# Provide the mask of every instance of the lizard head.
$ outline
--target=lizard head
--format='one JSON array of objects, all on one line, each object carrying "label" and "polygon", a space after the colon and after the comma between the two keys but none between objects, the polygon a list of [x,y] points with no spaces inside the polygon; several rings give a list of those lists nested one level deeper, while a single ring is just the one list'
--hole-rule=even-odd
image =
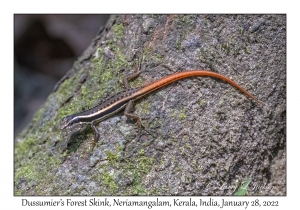
[{"label": "lizard head", "polygon": [[60,128],[61,130],[72,127],[75,124],[79,122],[79,118],[78,117],[70,116],[66,116],[68,117],[64,117],[61,122],[60,124]]}]

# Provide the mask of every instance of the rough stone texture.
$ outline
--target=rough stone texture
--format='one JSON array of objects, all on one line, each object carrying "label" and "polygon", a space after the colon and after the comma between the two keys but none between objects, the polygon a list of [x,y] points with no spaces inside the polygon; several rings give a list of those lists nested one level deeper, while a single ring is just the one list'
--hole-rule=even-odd
[{"label": "rough stone texture", "polygon": [[[122,15],[112,16],[106,27],[60,82],[28,127],[16,138],[15,151],[15,195],[232,195],[247,178],[252,178],[246,195],[286,195],[286,15]],[[148,131],[140,130],[135,123],[119,113],[97,125],[100,135],[98,143],[92,147],[93,133],[90,127],[79,127],[77,131],[61,132],[57,127],[64,116],[90,108],[98,102],[123,89],[121,80],[124,74],[132,72],[139,56],[143,58],[142,66],[143,72],[131,85],[137,87],[172,73],[192,69],[206,69],[220,73],[233,79],[267,105],[262,106],[252,101],[239,91],[223,81],[211,78],[191,78],[174,83],[135,102],[135,113],[139,114]]]}]

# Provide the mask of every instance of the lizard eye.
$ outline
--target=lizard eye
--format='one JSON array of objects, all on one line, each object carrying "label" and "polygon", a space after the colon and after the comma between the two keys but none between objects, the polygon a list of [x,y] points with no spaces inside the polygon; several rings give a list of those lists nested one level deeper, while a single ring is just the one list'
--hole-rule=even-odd
[{"label": "lizard eye", "polygon": [[60,128],[63,129],[67,128],[75,124],[80,120],[76,117],[75,118],[71,116],[68,116],[62,119]]},{"label": "lizard eye", "polygon": [[79,122],[79,118],[76,117],[72,119],[69,121],[69,126],[71,126]]}]

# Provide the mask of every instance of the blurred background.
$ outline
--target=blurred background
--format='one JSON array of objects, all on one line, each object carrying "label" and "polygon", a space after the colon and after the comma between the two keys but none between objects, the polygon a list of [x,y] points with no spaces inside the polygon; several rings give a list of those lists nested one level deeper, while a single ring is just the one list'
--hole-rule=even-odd
[{"label": "blurred background", "polygon": [[52,92],[55,85],[66,73],[72,66],[74,61],[82,54],[96,36],[98,32],[107,22],[109,15],[14,15],[14,135],[16,136],[31,120],[34,114],[44,102],[49,94]]}]

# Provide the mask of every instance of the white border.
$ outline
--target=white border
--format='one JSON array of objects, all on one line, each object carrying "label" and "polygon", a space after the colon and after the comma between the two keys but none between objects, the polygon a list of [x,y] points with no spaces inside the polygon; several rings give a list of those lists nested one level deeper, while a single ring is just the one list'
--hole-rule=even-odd
[{"label": "white border", "polygon": [[[287,72],[288,101],[287,112],[288,127],[287,151],[288,164],[287,179],[287,197],[258,197],[259,199],[274,200],[280,200],[280,207],[295,206],[299,206],[298,199],[298,190],[299,182],[297,178],[299,174],[299,142],[300,142],[298,130],[299,130],[299,104],[298,100],[299,94],[299,70],[299,22],[300,18],[296,1],[259,0],[243,1],[239,0],[229,1],[220,0],[208,1],[192,1],[186,0],[183,2],[154,0],[150,1],[124,1],[120,0],[108,1],[90,1],[88,0],[81,2],[55,0],[49,1],[37,1],[33,0],[21,1],[8,1],[3,0],[1,4],[1,52],[1,99],[1,115],[0,126],[2,132],[0,157],[1,165],[1,178],[0,203],[3,209],[17,207],[21,207],[21,200],[27,197],[13,197],[13,45],[13,14],[18,13],[103,13],[107,14],[114,13],[218,13],[276,13],[287,14],[287,66],[289,70]],[[47,199],[60,199],[60,197],[29,197],[28,199],[34,199],[38,200]],[[144,200],[149,197],[134,197],[134,199],[139,199]],[[252,200],[253,197],[243,197],[243,200]],[[77,199],[81,200],[81,197],[71,197],[75,200]],[[165,199],[173,199],[173,197],[162,197]],[[241,198],[228,197],[228,199],[239,199]]]}]

